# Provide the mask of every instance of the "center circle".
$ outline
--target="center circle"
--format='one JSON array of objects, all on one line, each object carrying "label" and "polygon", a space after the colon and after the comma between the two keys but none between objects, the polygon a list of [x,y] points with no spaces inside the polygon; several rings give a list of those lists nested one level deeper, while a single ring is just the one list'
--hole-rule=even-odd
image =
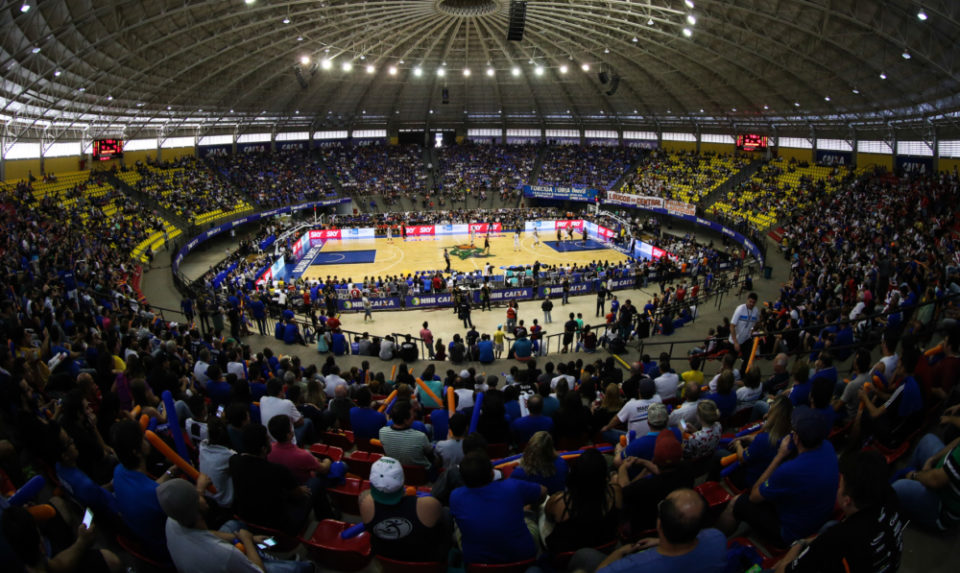
[{"label": "center circle", "polygon": [[459,17],[478,17],[493,14],[500,10],[503,6],[503,0],[437,0],[435,4],[437,10],[442,13],[447,15]]}]

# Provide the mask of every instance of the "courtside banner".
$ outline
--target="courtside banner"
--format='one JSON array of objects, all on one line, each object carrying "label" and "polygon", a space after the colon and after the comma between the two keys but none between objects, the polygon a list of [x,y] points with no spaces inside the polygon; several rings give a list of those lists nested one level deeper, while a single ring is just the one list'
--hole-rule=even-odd
[{"label": "courtside banner", "polygon": [[526,198],[591,202],[595,201],[597,194],[597,190],[588,188],[551,186],[547,185],[525,185],[523,188],[523,194]]},{"label": "courtside banner", "polygon": [[412,226],[406,226],[406,236],[432,236],[436,234],[436,225],[414,225]]},{"label": "courtside banner", "polygon": [[496,233],[502,233],[502,227],[501,223],[473,223],[468,226],[468,232],[479,233],[477,234]]},{"label": "courtside banner", "polygon": [[602,202],[616,205],[646,208],[663,208],[664,199],[657,197],[636,195],[611,191],[607,193],[607,198]]},{"label": "courtside banner", "polygon": [[664,200],[664,208],[671,213],[692,216],[696,215],[696,205],[670,200]]},{"label": "courtside banner", "polygon": [[[434,235],[464,235],[468,234],[468,224],[448,224],[444,225],[434,225]],[[410,227],[407,227],[407,234],[411,235]]]}]

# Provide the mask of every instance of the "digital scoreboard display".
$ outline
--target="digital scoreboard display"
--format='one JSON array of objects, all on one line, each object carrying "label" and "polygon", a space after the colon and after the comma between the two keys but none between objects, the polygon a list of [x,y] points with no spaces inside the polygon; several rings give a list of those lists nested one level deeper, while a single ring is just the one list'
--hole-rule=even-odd
[{"label": "digital scoreboard display", "polygon": [[737,149],[744,151],[766,151],[768,143],[768,137],[754,134],[747,134],[745,135],[738,135],[737,138],[736,145]]},{"label": "digital scoreboard display", "polygon": [[93,142],[93,159],[96,161],[104,161],[123,157],[123,140],[119,139],[100,139]]}]

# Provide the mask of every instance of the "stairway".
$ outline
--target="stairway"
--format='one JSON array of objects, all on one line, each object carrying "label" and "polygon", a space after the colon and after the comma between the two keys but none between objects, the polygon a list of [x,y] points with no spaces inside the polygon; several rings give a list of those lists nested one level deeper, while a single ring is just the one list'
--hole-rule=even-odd
[{"label": "stairway", "polygon": [[640,156],[626,168],[622,174],[609,186],[608,190],[617,191],[621,188],[627,178],[635,172],[640,166],[646,162],[649,156],[650,152],[649,150],[641,150]]},{"label": "stairway", "polygon": [[702,212],[708,212],[714,203],[725,197],[729,191],[733,190],[740,186],[743,182],[748,181],[767,161],[763,159],[756,159],[745,167],[727,179],[700,201],[699,207]]},{"label": "stairway", "polygon": [[144,206],[157,212],[167,221],[171,223],[186,234],[192,236],[200,229],[194,229],[194,225],[176,213],[163,207],[156,199],[140,191],[129,185],[120,179],[112,172],[106,172],[106,179],[114,188],[140,203]]}]

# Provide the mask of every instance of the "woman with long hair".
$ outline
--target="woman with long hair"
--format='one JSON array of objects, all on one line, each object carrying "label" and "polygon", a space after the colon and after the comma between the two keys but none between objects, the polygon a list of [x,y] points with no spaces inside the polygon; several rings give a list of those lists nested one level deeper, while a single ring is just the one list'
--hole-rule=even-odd
[{"label": "woman with long hair", "polygon": [[510,477],[537,483],[546,487],[549,495],[564,490],[568,469],[565,460],[557,455],[552,437],[547,431],[538,431],[529,439],[520,462]]},{"label": "woman with long hair", "polygon": [[555,524],[544,540],[548,551],[554,554],[602,545],[616,539],[618,522],[623,503],[620,485],[610,481],[605,456],[595,449],[589,449],[571,463],[566,482],[566,490],[555,493],[548,500],[545,507],[545,513],[548,520]]},{"label": "woman with long hair", "polygon": [[[594,433],[601,429],[619,412],[623,405],[623,400],[621,396],[619,386],[615,383],[608,383],[605,388],[601,400],[597,403],[592,404],[591,409],[591,428]],[[602,435],[602,440],[609,443],[614,443],[619,441],[619,434],[623,433],[616,430],[610,430]]]},{"label": "woman with long hair", "polygon": [[791,432],[791,418],[793,406],[788,396],[781,394],[773,402],[760,432],[735,439],[730,446],[735,449],[740,461],[739,468],[729,476],[734,484],[741,489],[752,486],[762,474],[776,455],[781,440]]}]

